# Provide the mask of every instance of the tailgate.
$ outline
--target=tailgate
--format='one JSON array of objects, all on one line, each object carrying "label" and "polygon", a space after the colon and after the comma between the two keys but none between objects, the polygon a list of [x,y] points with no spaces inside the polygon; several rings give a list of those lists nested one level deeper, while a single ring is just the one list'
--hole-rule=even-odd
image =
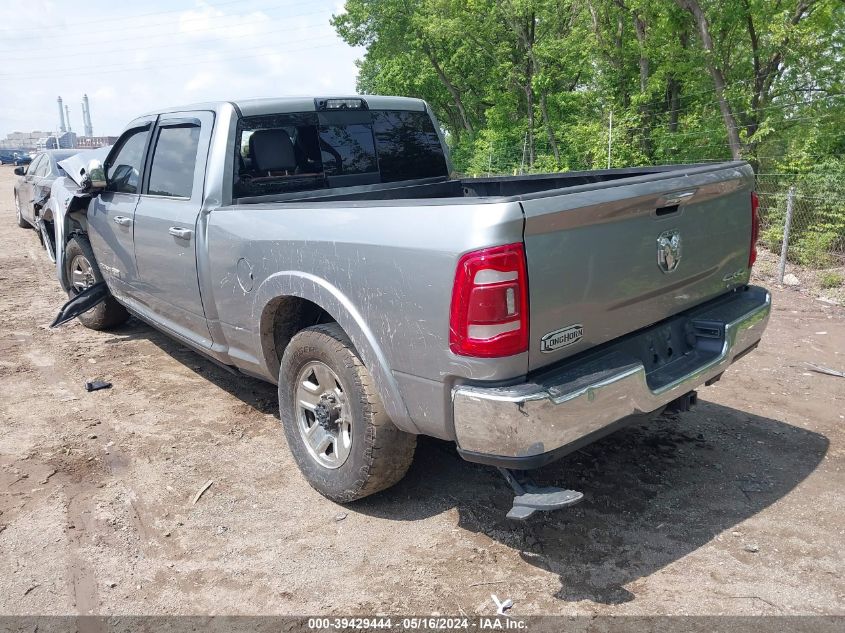
[{"label": "tailgate", "polygon": [[[557,195],[534,194],[521,200],[526,220],[524,237],[528,271],[530,307],[529,371],[536,369],[657,322],[747,282],[751,227],[750,192],[753,186],[753,172],[747,164],[724,164],[717,166],[694,167],[569,189]],[[671,341],[658,353],[671,355]]]}]

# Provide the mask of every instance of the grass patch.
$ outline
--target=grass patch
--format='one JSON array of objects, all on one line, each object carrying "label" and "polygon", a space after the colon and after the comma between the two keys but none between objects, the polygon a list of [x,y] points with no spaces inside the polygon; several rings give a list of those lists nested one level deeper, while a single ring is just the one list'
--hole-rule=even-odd
[{"label": "grass patch", "polygon": [[819,277],[819,284],[822,289],[833,289],[842,286],[845,281],[845,276],[841,273],[834,271],[823,271]]}]

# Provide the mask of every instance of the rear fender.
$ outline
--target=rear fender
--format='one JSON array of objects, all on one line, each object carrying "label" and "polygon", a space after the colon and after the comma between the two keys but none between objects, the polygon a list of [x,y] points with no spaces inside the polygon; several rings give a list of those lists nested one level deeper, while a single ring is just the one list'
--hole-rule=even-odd
[{"label": "rear fender", "polygon": [[[273,300],[285,296],[293,296],[309,300],[323,309],[336,321],[349,337],[364,364],[370,373],[387,413],[398,428],[411,433],[420,433],[410,417],[381,346],[360,313],[347,296],[323,279],[302,271],[282,271],[267,278],[257,290],[253,306],[252,323],[260,324],[265,311]],[[279,363],[274,353],[268,353],[262,341],[262,333],[259,325],[254,332],[254,349],[261,350],[267,373],[272,376],[278,376]]]}]

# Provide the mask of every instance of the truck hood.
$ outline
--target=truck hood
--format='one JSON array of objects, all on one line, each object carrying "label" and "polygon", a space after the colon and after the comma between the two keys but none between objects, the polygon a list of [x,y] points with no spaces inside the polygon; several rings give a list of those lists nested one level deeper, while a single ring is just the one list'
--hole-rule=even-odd
[{"label": "truck hood", "polygon": [[61,161],[58,164],[77,185],[81,187],[84,174],[87,168],[88,162],[93,159],[104,161],[112,146],[106,146],[101,148],[90,150],[85,150]]}]

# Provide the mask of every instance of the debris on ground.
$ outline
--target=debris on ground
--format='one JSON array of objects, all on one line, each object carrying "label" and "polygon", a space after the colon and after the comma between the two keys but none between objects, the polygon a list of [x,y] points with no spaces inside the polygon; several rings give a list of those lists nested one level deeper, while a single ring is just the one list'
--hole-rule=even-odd
[{"label": "debris on ground", "polygon": [[813,371],[819,373],[833,376],[838,377],[845,377],[845,372],[840,371],[823,366],[817,365],[808,362],[806,363],[812,372]]},{"label": "debris on ground", "polygon": [[742,548],[747,552],[752,553],[756,553],[760,551],[760,549],[758,545],[754,544],[747,544]]},{"label": "debris on ground", "polygon": [[783,284],[787,286],[798,286],[800,283],[799,279],[795,275],[790,273],[785,275],[783,279]]},{"label": "debris on ground", "polygon": [[491,597],[495,604],[497,609],[497,615],[505,615],[505,611],[513,607],[514,604],[512,599],[509,598],[501,602],[495,594],[491,594]]},{"label": "debris on ground", "polygon": [[200,490],[198,491],[193,499],[193,504],[196,504],[203,495],[213,484],[213,480],[208,480]]},{"label": "debris on ground", "polygon": [[501,580],[485,581],[484,581],[473,583],[470,584],[469,587],[483,586],[486,585],[499,584],[507,581],[504,579]]},{"label": "debris on ground", "polygon": [[337,514],[334,518],[335,522],[339,522],[343,520],[348,516],[346,512],[342,512]]},{"label": "debris on ground", "polygon": [[110,382],[99,380],[92,381],[85,382],[85,388],[87,392],[91,392],[97,390],[108,389],[112,387],[112,383]]}]

